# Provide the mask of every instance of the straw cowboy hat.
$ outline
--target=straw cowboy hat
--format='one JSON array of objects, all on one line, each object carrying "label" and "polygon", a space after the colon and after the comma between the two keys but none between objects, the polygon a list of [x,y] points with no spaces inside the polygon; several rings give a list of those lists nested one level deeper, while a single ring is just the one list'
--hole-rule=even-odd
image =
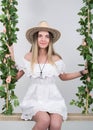
[{"label": "straw cowboy hat", "polygon": [[28,30],[27,29],[26,36],[27,40],[31,43],[33,43],[33,35],[38,32],[41,31],[46,31],[50,32],[53,36],[53,43],[54,43],[60,38],[61,34],[58,30],[55,29],[50,27],[46,21],[41,21],[38,25],[38,26],[31,28]]}]

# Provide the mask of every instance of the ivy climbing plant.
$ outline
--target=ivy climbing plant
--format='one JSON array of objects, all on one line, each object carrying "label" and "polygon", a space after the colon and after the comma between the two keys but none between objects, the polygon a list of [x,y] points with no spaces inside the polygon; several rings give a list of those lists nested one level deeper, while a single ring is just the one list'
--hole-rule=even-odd
[{"label": "ivy climbing plant", "polygon": [[14,107],[18,106],[19,105],[18,98],[15,94],[14,90],[16,85],[16,81],[15,77],[17,72],[17,69],[15,67],[15,63],[13,59],[11,57],[9,49],[9,46],[11,46],[15,43],[17,42],[17,36],[16,32],[19,30],[16,26],[18,22],[17,8],[18,2],[15,0],[2,0],[1,2],[1,6],[2,14],[0,14],[0,21],[3,27],[3,29],[0,33],[0,85],[0,99],[1,97],[3,101],[4,99],[4,103],[2,107],[2,113],[8,115],[13,113]]},{"label": "ivy climbing plant", "polygon": [[76,100],[72,99],[71,104],[72,105],[74,105],[82,109],[82,113],[88,114],[91,111],[93,111],[93,0],[83,0],[83,2],[84,6],[81,8],[79,13],[77,14],[80,16],[80,20],[79,21],[80,27],[81,28],[77,29],[77,33],[78,31],[83,37],[83,41],[81,45],[80,44],[78,48],[77,48],[80,53],[80,56],[82,56],[85,62],[84,64],[80,64],[78,65],[87,67],[88,71],[88,74],[87,74],[80,78],[80,79],[82,83],[82,85],[78,87],[78,93],[77,91],[76,95],[78,99]]}]

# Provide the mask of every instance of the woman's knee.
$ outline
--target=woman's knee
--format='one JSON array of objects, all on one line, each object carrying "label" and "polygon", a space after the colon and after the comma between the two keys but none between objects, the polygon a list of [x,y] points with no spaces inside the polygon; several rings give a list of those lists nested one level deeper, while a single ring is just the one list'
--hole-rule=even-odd
[{"label": "woman's knee", "polygon": [[54,115],[51,116],[51,120],[50,127],[51,129],[49,130],[61,130],[62,122],[63,120],[61,116],[59,115],[54,114]]},{"label": "woman's knee", "polygon": [[40,123],[44,126],[48,127],[50,124],[50,117],[48,116],[44,116],[42,115],[38,121]]},{"label": "woman's knee", "polygon": [[37,123],[41,125],[42,125],[42,128],[43,126],[47,128],[50,124],[50,117],[48,113],[44,112],[38,112],[34,118],[34,119],[36,122]]}]

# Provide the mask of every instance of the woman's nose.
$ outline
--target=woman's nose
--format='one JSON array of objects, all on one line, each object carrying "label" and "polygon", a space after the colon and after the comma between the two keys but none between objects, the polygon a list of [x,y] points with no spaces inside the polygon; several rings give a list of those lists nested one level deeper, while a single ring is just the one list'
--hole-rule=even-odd
[{"label": "woman's nose", "polygon": [[41,37],[43,38],[40,40],[45,41],[45,37]]}]

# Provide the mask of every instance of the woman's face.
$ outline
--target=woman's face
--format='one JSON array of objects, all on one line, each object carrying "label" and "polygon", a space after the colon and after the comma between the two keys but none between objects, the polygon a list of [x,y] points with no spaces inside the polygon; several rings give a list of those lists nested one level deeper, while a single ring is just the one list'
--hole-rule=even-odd
[{"label": "woman's face", "polygon": [[45,31],[39,31],[38,34],[38,39],[37,40],[39,48],[42,48],[43,49],[48,47],[50,40],[49,32]]}]

